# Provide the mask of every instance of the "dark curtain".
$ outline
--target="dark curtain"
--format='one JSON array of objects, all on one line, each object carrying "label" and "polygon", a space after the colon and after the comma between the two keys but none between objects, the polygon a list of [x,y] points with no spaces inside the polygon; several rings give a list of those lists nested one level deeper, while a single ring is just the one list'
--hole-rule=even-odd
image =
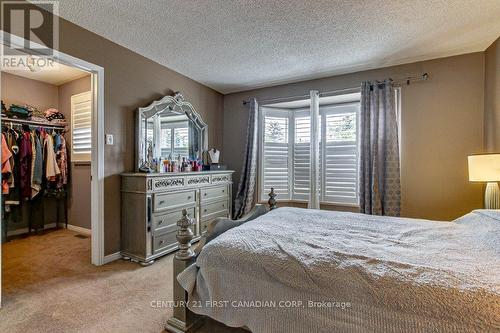
[{"label": "dark curtain", "polygon": [[363,213],[377,215],[400,216],[401,191],[400,180],[400,167],[397,116],[395,106],[395,92],[391,79],[380,83],[363,82],[361,88],[360,137],[360,170],[359,185],[360,211]]},{"label": "dark curtain", "polygon": [[240,218],[249,212],[255,205],[255,192],[257,171],[258,145],[258,105],[256,99],[252,98],[250,102],[248,125],[247,126],[247,133],[244,163],[241,172],[238,190],[235,199],[233,216],[234,220]]}]

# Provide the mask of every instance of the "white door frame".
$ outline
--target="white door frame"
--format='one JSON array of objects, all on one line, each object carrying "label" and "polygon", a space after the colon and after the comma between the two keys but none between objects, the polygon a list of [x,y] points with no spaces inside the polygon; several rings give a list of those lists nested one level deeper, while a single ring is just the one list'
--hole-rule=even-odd
[{"label": "white door frame", "polygon": [[[56,62],[83,70],[90,73],[92,82],[91,84],[93,97],[92,123],[91,177],[91,263],[98,266],[104,264],[104,207],[103,203],[104,199],[104,68],[56,50],[50,57]],[[23,49],[24,45],[25,39],[0,30],[2,37],[0,41],[5,47],[13,47]],[[45,47],[31,41],[32,48],[41,48]],[[33,55],[48,56],[42,53],[32,52]],[[1,295],[1,277],[0,279],[0,297]],[[1,257],[0,259],[0,274],[1,272]],[[10,36],[10,44],[7,43]],[[0,248],[0,258],[1,256],[1,246]],[[1,222],[0,224],[0,233],[1,231]]]}]

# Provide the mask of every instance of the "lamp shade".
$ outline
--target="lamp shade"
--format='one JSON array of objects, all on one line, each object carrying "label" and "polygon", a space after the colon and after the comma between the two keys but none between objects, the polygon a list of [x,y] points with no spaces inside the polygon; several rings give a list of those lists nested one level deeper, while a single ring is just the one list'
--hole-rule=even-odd
[{"label": "lamp shade", "polygon": [[469,181],[486,182],[491,182],[500,181],[500,154],[483,154],[479,155],[474,155],[468,156]]}]

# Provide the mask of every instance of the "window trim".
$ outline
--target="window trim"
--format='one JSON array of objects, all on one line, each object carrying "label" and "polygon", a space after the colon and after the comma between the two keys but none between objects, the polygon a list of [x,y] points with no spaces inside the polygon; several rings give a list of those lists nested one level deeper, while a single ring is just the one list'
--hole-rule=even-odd
[{"label": "window trim", "polygon": [[[295,118],[302,117],[309,114],[309,108],[287,109],[265,106],[259,106],[258,112],[259,116],[258,139],[258,155],[259,159],[258,166],[258,191],[257,189],[258,202],[267,202],[267,194],[263,188],[264,178],[264,160],[263,155],[264,151],[265,123],[265,116],[276,116],[288,118],[288,146],[292,145],[292,149],[288,149],[288,165],[290,178],[288,184],[288,191],[289,195],[285,198],[281,197],[279,193],[277,199],[280,202],[297,203],[307,203],[309,200],[299,199],[293,199],[294,167],[293,167],[295,136]],[[359,148],[360,142],[359,129],[360,111],[356,112],[356,157],[358,160],[358,180],[356,183],[356,189],[357,203],[355,204],[330,201],[325,201],[325,193],[321,190],[320,204],[324,205],[355,208],[359,207]],[[360,100],[325,105],[321,105],[319,110],[321,121],[321,135],[320,142],[326,143],[326,115],[335,112],[328,112],[328,108],[343,106],[356,105],[360,106]],[[326,162],[324,157],[326,152],[326,144],[320,144],[321,153],[320,168],[324,170]],[[325,177],[321,174],[321,189],[325,188]]]}]

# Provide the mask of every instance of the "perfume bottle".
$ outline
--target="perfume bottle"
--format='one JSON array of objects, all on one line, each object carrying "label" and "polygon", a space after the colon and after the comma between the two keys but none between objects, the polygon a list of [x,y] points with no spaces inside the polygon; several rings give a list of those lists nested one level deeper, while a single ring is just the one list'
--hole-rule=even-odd
[{"label": "perfume bottle", "polygon": [[161,157],[156,161],[156,172],[161,173],[162,171],[162,167],[163,165]]},{"label": "perfume bottle", "polygon": [[182,159],[181,168],[181,172],[185,172],[186,170],[186,161],[184,157]]}]

